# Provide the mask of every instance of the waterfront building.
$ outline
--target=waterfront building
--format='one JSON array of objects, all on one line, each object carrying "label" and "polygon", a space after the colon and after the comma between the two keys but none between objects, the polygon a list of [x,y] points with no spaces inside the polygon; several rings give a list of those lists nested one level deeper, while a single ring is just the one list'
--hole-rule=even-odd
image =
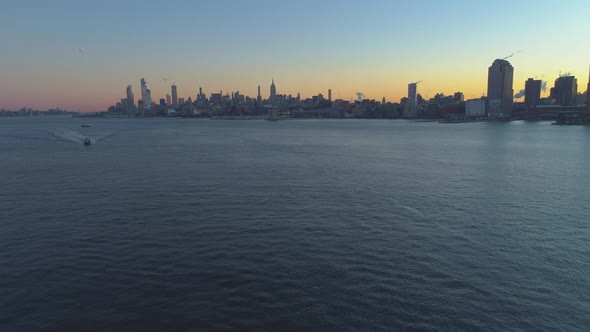
[{"label": "waterfront building", "polygon": [[495,118],[501,117],[505,117],[504,112],[504,108],[505,106],[500,99],[488,99],[487,101],[486,110],[488,117]]},{"label": "waterfront building", "polygon": [[262,104],[261,90],[261,86],[259,84],[258,87],[257,102],[259,105]]},{"label": "waterfront building", "polygon": [[431,98],[429,102],[437,104],[441,106],[444,106],[451,103],[456,102],[455,97],[448,95],[450,96],[448,96],[443,93],[438,93],[432,98]]},{"label": "waterfront building", "polygon": [[495,104],[499,104],[499,108],[488,109],[488,116],[495,118],[504,118],[512,116],[513,98],[514,94],[513,87],[514,68],[507,60],[497,59],[493,63],[489,68],[488,73],[488,81],[487,98]]},{"label": "waterfront building", "polygon": [[554,86],[551,90],[551,98],[554,98],[555,104],[563,106],[576,106],[576,98],[578,87],[577,83],[577,79],[573,76],[563,76],[556,79]]},{"label": "waterfront building", "polygon": [[486,115],[486,99],[482,98],[478,98],[480,99],[472,99],[465,102],[465,114],[468,116],[477,117],[481,117]]},{"label": "waterfront building", "polygon": [[332,91],[330,88],[328,91],[328,101],[331,102],[332,102]]},{"label": "waterfront building", "polygon": [[533,108],[540,104],[541,99],[542,81],[540,80],[536,80],[529,78],[525,83],[525,103],[526,107]]},{"label": "waterfront building", "polygon": [[168,94],[166,94],[166,105],[171,105],[171,96]]},{"label": "waterfront building", "polygon": [[586,93],[586,105],[589,110],[590,110],[590,67],[589,70],[589,78]]},{"label": "waterfront building", "polygon": [[406,104],[404,106],[403,113],[403,117],[406,118],[416,118],[421,109],[420,105],[415,101],[409,100],[408,100]]}]

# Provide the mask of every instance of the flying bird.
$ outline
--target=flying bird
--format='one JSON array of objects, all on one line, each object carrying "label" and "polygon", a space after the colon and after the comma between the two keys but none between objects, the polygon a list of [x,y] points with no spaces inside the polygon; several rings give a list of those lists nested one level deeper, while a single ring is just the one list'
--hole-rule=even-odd
[{"label": "flying bird", "polygon": [[165,81],[169,80],[166,78],[161,78],[161,80]]}]

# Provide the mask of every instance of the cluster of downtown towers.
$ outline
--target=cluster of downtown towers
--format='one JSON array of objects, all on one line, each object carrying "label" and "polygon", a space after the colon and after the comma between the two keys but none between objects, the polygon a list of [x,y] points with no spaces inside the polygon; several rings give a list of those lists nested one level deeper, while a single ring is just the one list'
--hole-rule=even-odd
[{"label": "cluster of downtown towers", "polygon": [[[131,85],[128,85],[126,91],[126,98],[122,99],[116,106],[127,109],[145,110],[150,109],[155,106],[151,95],[151,90],[147,89],[147,81],[143,78],[140,80],[141,98],[135,106],[135,99]],[[221,105],[225,101],[232,101],[238,103],[242,103],[252,99],[237,92],[232,92],[231,97],[223,94],[222,90],[218,93],[212,93],[209,98],[203,93],[203,89],[199,87],[199,92],[194,102],[201,104]],[[300,94],[295,97],[277,94],[277,89],[273,78],[270,90],[270,94],[269,99],[263,100],[261,93],[261,87],[258,85],[258,95],[255,101],[261,105],[265,103],[268,105],[282,105],[288,102],[301,102]],[[178,97],[177,86],[171,84],[171,94],[167,94],[165,99],[160,99],[159,106],[166,106],[174,109],[189,103],[194,103],[190,96],[187,100]],[[332,93],[330,89],[328,92],[328,100],[332,101]],[[323,99],[323,94],[313,97],[317,99],[318,97]]]},{"label": "cluster of downtown towers", "polygon": [[[171,86],[171,92],[155,106],[176,109],[187,104],[214,106],[219,106],[228,103],[236,105],[251,103],[259,106],[276,107],[280,108],[287,107],[316,105],[323,101],[332,102],[332,93],[329,89],[327,101],[321,93],[309,99],[302,101],[299,94],[295,97],[277,94],[276,86],[273,79],[270,88],[269,98],[265,100],[261,97],[261,89],[258,85],[258,95],[256,99],[244,96],[237,92],[232,92],[230,96],[221,92],[211,94],[210,98],[206,97],[201,87],[194,101],[189,97],[186,101],[178,96],[176,84]],[[478,101],[477,106],[470,111],[469,101],[467,101],[466,115],[480,116],[484,115],[493,118],[507,118],[511,116],[514,105],[514,91],[513,87],[514,67],[506,59],[496,59],[488,69],[488,77],[487,96],[473,101]],[[541,92],[546,88],[543,81],[530,78],[525,83],[525,88],[518,98],[524,96],[526,108],[533,108],[543,104],[550,104],[562,106],[577,106],[578,88],[577,79],[573,76],[560,76],[551,90],[549,98],[541,100]],[[149,110],[154,106],[152,99],[151,92],[147,87],[147,82],[142,78],[140,82],[141,98],[135,106],[135,100],[131,85],[127,85],[126,96],[115,108],[126,113]],[[404,107],[404,116],[411,117],[419,110],[424,101],[417,92],[417,83],[410,83],[408,87],[408,97],[402,99],[401,103]],[[590,106],[590,93],[586,93],[585,103]],[[588,85],[590,91],[590,79]]]}]

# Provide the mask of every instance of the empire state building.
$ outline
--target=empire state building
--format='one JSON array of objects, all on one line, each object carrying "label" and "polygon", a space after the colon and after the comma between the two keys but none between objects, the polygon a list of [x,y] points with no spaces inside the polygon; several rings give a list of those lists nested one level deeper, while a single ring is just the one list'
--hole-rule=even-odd
[{"label": "empire state building", "polygon": [[273,77],[272,83],[270,87],[270,101],[275,101],[276,97],[276,87],[274,82],[274,78]]}]

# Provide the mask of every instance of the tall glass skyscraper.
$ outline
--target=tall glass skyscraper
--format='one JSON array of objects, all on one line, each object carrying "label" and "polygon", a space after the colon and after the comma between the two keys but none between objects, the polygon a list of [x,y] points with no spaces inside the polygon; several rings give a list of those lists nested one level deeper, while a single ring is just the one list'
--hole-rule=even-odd
[{"label": "tall glass skyscraper", "polygon": [[176,85],[172,85],[171,88],[172,99],[172,103],[173,107],[178,107],[179,103],[178,102],[177,87]]},{"label": "tall glass skyscraper", "polygon": [[151,100],[151,92],[147,87],[146,83],[147,83],[143,77],[140,81],[141,89],[141,94],[142,98],[143,106],[148,109],[151,108],[152,101]]}]

